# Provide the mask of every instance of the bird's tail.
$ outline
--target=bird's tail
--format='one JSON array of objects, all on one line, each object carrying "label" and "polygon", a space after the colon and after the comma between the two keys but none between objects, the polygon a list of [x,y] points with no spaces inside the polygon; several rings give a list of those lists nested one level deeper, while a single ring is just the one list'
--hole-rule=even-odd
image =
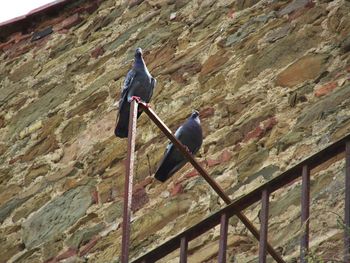
[{"label": "bird's tail", "polygon": [[128,126],[129,122],[128,118],[123,117],[123,115],[119,115],[119,117],[114,133],[116,137],[124,138],[128,137]]},{"label": "bird's tail", "polygon": [[[119,116],[117,124],[114,132],[116,137],[124,138],[128,137],[129,116],[129,113],[125,114],[119,114]],[[137,116],[138,119],[141,114],[142,114],[142,111],[138,111]]]},{"label": "bird's tail", "polygon": [[186,160],[179,161],[174,159],[170,156],[165,156],[165,158],[161,163],[161,164],[155,174],[155,178],[160,181],[163,182],[164,182],[168,179],[175,173],[185,165],[186,161]]}]

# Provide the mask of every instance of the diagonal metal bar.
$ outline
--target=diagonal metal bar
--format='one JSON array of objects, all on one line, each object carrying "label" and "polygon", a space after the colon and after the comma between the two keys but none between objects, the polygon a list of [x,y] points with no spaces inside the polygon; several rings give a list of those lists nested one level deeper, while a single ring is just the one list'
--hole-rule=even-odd
[{"label": "diagonal metal bar", "polygon": [[345,220],[344,239],[344,261],[345,263],[349,263],[350,261],[350,140],[348,140],[347,142],[346,140],[345,155],[345,168],[346,166],[345,173]]},{"label": "diagonal metal bar", "polygon": [[128,138],[128,150],[126,166],[126,174],[124,188],[124,204],[123,213],[122,236],[122,244],[121,263],[128,263],[129,250],[130,230],[130,225],[132,198],[133,177],[134,163],[134,156],[135,146],[136,132],[137,118],[138,106],[137,101],[133,100],[130,107],[129,123]]},{"label": "diagonal metal bar", "polygon": [[[214,190],[224,201],[226,204],[230,204],[231,200],[227,194],[223,190],[210,176],[198,162],[194,159],[192,155],[177,139],[172,133],[171,131],[157,115],[148,105],[142,102],[139,102],[139,105],[143,110],[149,117],[177,148],[193,166],[201,175]],[[260,240],[260,236],[259,232],[246,216],[242,212],[238,211],[235,213],[238,217],[254,236],[258,240]],[[268,242],[267,245],[267,249],[271,256],[279,263],[283,263],[285,262],[277,252],[273,248]]]},{"label": "diagonal metal bar", "polygon": [[302,168],[302,184],[301,217],[301,221],[303,229],[303,232],[301,237],[300,250],[300,262],[303,263],[307,263],[307,255],[309,247],[309,221],[310,199],[310,170],[306,164]]}]

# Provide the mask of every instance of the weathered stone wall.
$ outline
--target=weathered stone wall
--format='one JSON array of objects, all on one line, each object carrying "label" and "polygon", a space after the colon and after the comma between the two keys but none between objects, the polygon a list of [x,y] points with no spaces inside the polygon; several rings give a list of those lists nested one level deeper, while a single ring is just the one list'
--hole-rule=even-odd
[{"label": "weathered stone wall", "polygon": [[[1,44],[0,91],[0,262],[118,262],[121,239],[121,224],[126,141],[113,137],[116,110],[113,105],[118,99],[121,86],[132,61],[134,49],[139,46],[144,49],[146,63],[158,82],[151,106],[173,131],[195,109],[200,110],[205,139],[197,158],[233,199],[241,196],[289,167],[350,132],[350,2],[344,0],[326,1],[286,0],[282,1],[200,0],[186,1],[156,0],[132,1],[106,0],[97,8],[88,3],[69,8],[62,15],[35,24],[36,32],[52,26],[53,32],[31,43],[32,34],[17,33]],[[145,115],[141,117],[138,124],[136,175],[132,221],[131,256],[136,257],[225,205],[188,164],[164,185],[152,178],[167,141]],[[344,163],[339,156],[312,172],[311,243],[315,256],[330,259],[341,259],[342,230],[337,223],[338,215],[343,216],[344,176]],[[270,227],[269,240],[292,262],[297,255],[300,230],[300,181],[271,196]],[[231,262],[255,262],[258,244],[236,218],[230,221],[229,253]],[[190,242],[190,262],[215,261],[219,229]],[[256,204],[245,214],[259,227],[258,213],[261,205]],[[177,252],[168,256],[163,262],[177,262]]]}]

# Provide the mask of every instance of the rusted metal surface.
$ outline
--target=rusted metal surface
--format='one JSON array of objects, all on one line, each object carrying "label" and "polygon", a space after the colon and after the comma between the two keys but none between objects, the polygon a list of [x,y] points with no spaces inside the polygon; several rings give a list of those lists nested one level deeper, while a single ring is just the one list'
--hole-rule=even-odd
[{"label": "rusted metal surface", "polygon": [[[269,189],[270,194],[282,187],[289,184],[302,175],[302,167],[307,164],[310,170],[323,163],[329,159],[345,151],[345,143],[350,140],[350,134],[335,142],[324,149],[301,162],[268,182],[264,184],[220,210],[209,216],[200,222],[162,244],[158,247],[150,251],[132,262],[142,262],[142,260],[146,260],[155,261],[170,253],[179,247],[181,237],[186,235],[189,241],[197,237],[206,232],[220,223],[221,217],[222,214],[226,214],[228,218],[240,211],[244,210],[256,202],[260,200],[262,193],[264,189]],[[349,165],[350,161],[347,161],[347,175],[350,175],[350,169]],[[347,211],[350,211],[349,205]],[[348,214],[349,219],[350,219],[350,215]]]},{"label": "rusted metal surface", "polygon": [[268,225],[269,205],[269,193],[267,189],[264,189],[262,192],[261,203],[262,201],[262,206],[260,216],[261,227],[260,228],[259,252],[259,263],[266,263],[267,248],[268,232]]},{"label": "rusted metal surface", "polygon": [[345,220],[344,241],[344,261],[345,263],[349,263],[350,261],[350,140],[346,140],[345,161],[345,217],[344,222]]},{"label": "rusted metal surface", "polygon": [[[194,158],[190,152],[182,145],[172,133],[171,131],[157,115],[154,111],[143,102],[139,102],[139,105],[145,112],[150,118],[160,129],[178,149],[193,166],[201,175],[214,190],[224,201],[226,204],[230,204],[231,200],[227,194],[223,190],[210,176],[203,168]],[[260,236],[258,231],[248,218],[247,218],[239,211],[237,211],[236,214],[243,223],[251,232],[255,236],[258,241]],[[279,263],[283,263],[284,262],[280,255],[275,251],[271,245],[267,244],[267,248],[272,257]]]},{"label": "rusted metal surface", "polygon": [[132,210],[131,212],[132,199],[132,195],[133,179],[135,146],[136,132],[137,118],[138,106],[137,101],[133,100],[130,107],[129,123],[128,138],[128,144],[126,166],[126,172],[124,190],[124,202],[123,215],[122,234],[122,238],[121,263],[127,263],[128,261],[129,250],[130,230],[130,221]]},{"label": "rusted metal surface", "polygon": [[219,251],[218,256],[218,262],[221,263],[226,263],[226,258],[227,244],[228,226],[228,218],[226,214],[223,214],[221,215],[220,232]]},{"label": "rusted metal surface", "polygon": [[188,245],[188,241],[186,236],[184,236],[181,238],[180,245],[180,263],[187,263],[187,255]]},{"label": "rusted metal surface", "polygon": [[309,222],[310,200],[310,171],[307,165],[304,165],[302,169],[302,183],[301,204],[301,221],[303,232],[301,237],[300,246],[300,257],[301,263],[307,263],[307,259],[306,257],[308,252],[309,246]]}]

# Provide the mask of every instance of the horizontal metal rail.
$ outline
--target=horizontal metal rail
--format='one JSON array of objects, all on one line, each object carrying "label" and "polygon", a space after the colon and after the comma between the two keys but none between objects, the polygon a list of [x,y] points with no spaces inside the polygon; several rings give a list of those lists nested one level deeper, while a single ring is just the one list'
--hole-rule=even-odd
[{"label": "horizontal metal rail", "polygon": [[[350,134],[337,141],[315,154],[299,163],[278,176],[262,185],[244,196],[239,198],[235,201],[224,208],[214,213],[195,225],[191,227],[167,241],[133,261],[133,263],[144,262],[154,262],[164,257],[168,254],[180,247],[180,240],[185,237],[188,242],[201,235],[219,224],[223,215],[229,218],[252,205],[253,204],[261,200],[262,195],[266,190],[270,194],[279,189],[289,184],[298,178],[305,174],[305,168],[303,174],[303,167],[307,167],[309,171],[330,159],[345,151],[346,144],[350,139]],[[345,250],[349,252],[349,233],[345,233]],[[350,174],[349,161],[350,163],[350,154],[347,154],[347,174]],[[346,214],[345,218],[350,218],[349,209],[346,207]],[[347,186],[346,193],[350,190]],[[346,258],[348,263],[348,258]]]}]

